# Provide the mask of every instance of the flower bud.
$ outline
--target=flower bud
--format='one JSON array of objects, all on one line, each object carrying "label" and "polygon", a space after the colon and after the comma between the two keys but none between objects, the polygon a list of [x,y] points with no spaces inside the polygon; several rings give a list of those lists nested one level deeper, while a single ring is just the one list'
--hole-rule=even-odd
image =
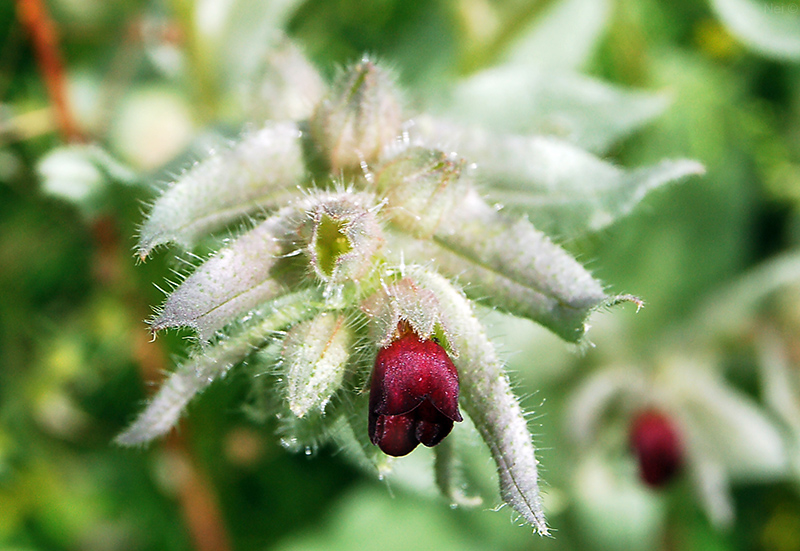
[{"label": "flower bud", "polygon": [[384,196],[388,203],[388,212],[393,222],[403,229],[418,237],[428,237],[433,234],[443,216],[452,209],[457,198],[458,188],[453,185],[459,177],[464,164],[463,160],[454,158],[442,152],[418,147],[408,149],[386,163],[377,171],[375,180],[378,192]]},{"label": "flower bud", "polygon": [[345,321],[345,316],[325,312],[312,319],[297,325],[290,329],[284,341],[283,354],[284,374],[286,385],[286,398],[291,412],[298,417],[304,417],[308,413],[314,411],[324,411],[326,405],[334,394],[340,387],[345,374],[352,341],[352,333]]},{"label": "flower bud", "polygon": [[652,487],[659,488],[671,481],[681,468],[683,461],[683,450],[678,433],[672,421],[662,413],[654,410],[649,410],[640,413],[635,417],[630,430],[630,443],[639,463],[640,475],[643,481]]},{"label": "flower bud", "polygon": [[314,199],[314,203],[307,208],[307,218],[299,233],[306,242],[311,265],[318,278],[330,285],[340,285],[348,281],[357,281],[366,276],[375,264],[375,257],[384,245],[382,230],[373,211],[370,199],[366,195],[344,194],[332,194]]},{"label": "flower bud", "polygon": [[267,54],[261,65],[247,97],[250,117],[254,119],[273,120],[299,120],[308,118],[319,100],[323,97],[325,86],[322,79],[314,67],[305,57],[299,48],[284,37],[276,47]]},{"label": "flower bud", "polygon": [[362,162],[375,163],[385,147],[393,142],[401,133],[402,116],[400,106],[392,80],[387,73],[365,58],[338,76],[326,98],[319,103],[309,122],[310,136],[320,160],[332,173],[351,172],[359,169]]},{"label": "flower bud", "polygon": [[454,422],[463,421],[458,408],[459,383],[456,369],[446,352],[435,340],[423,340],[406,325],[402,323],[399,329],[401,336],[378,353],[373,371],[369,401],[369,418],[368,429],[370,440],[388,455],[402,456],[411,452],[420,442],[429,447],[436,445],[451,432]]}]

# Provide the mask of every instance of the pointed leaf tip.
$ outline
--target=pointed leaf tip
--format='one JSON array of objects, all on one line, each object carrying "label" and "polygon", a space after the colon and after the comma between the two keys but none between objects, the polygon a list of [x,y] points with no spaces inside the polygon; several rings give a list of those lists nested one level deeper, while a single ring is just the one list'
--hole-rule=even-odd
[{"label": "pointed leaf tip", "polygon": [[187,248],[192,247],[198,239],[249,213],[274,206],[280,194],[301,182],[305,173],[299,128],[293,123],[274,123],[246,136],[231,148],[212,155],[188,170],[157,199],[141,228],[137,247],[139,256],[145,258],[157,246],[173,242]]},{"label": "pointed leaf tip", "polygon": [[524,414],[516,398],[500,361],[482,326],[473,313],[471,303],[444,277],[418,266],[409,266],[405,272],[423,288],[432,291],[439,301],[443,325],[448,328],[447,338],[460,352],[455,362],[458,369],[461,387],[463,408],[472,420],[490,451],[497,467],[501,497],[508,504],[541,535],[549,535],[538,483],[538,464],[532,439]]}]

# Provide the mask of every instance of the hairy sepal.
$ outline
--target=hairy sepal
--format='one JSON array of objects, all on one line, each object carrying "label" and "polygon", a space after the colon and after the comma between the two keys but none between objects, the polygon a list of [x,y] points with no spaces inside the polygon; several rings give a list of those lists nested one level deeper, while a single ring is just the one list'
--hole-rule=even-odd
[{"label": "hairy sepal", "polygon": [[[169,327],[190,327],[196,330],[201,340],[208,340],[220,329],[263,303],[293,289],[314,283],[301,262],[309,262],[315,270],[319,268],[319,252],[324,249],[329,257],[330,270],[321,270],[319,274],[325,282],[325,295],[329,300],[348,281],[363,277],[373,265],[373,256],[383,243],[374,214],[368,210],[372,203],[369,194],[333,193],[321,192],[284,208],[251,230],[243,234],[200,266],[175,289],[151,324],[154,332]],[[340,255],[336,246],[320,241],[319,224],[326,217],[333,221],[332,241],[344,240],[346,245]]]},{"label": "hairy sepal", "polygon": [[309,320],[293,327],[288,333],[284,341],[282,368],[286,385],[286,398],[290,411],[297,417],[304,417],[311,412],[322,412],[333,395],[340,387],[344,378],[353,340],[353,335],[344,315],[331,312],[324,312]]},{"label": "hairy sepal", "polygon": [[373,164],[378,160],[384,148],[392,144],[402,131],[402,110],[393,79],[386,71],[365,57],[339,74],[332,85],[329,93],[317,106],[309,121],[309,131],[311,140],[319,161],[334,174],[360,171],[362,162]]},{"label": "hairy sepal", "polygon": [[441,322],[438,302],[435,295],[432,291],[422,288],[409,278],[403,278],[395,282],[384,284],[383,288],[366,299],[361,306],[361,310],[370,318],[371,338],[381,347],[385,347],[398,337],[398,326],[401,321],[408,323],[411,327],[414,333],[424,340],[431,338],[437,325]]},{"label": "hairy sepal", "polygon": [[377,168],[374,177],[376,190],[386,201],[386,213],[395,225],[417,237],[430,237],[457,200],[460,189],[456,183],[465,164],[463,160],[440,151],[417,147],[410,147],[396,154]]},{"label": "hairy sepal", "polygon": [[376,214],[377,208],[372,194],[344,192],[340,193],[322,194],[307,201],[305,222],[297,231],[302,242],[307,243],[307,256],[316,276],[326,285],[326,294],[334,299],[335,292],[348,282],[357,283],[368,275],[375,266],[377,258],[384,244],[383,233]]}]

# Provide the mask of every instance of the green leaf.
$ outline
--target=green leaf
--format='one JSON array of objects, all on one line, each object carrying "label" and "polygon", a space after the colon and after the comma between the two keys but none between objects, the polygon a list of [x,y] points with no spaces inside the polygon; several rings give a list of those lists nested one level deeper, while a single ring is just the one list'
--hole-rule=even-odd
[{"label": "green leaf", "polygon": [[106,150],[94,145],[70,145],[57,148],[49,152],[37,164],[37,172],[42,182],[42,190],[46,193],[72,203],[88,215],[93,215],[106,205],[104,199],[110,184],[115,182],[131,186],[139,181],[134,171],[113,158]]},{"label": "green leaf", "polygon": [[304,120],[310,117],[314,108],[324,95],[326,88],[321,76],[296,45],[285,38],[266,54],[257,68],[256,73],[245,86],[244,99],[246,113],[249,120]]},{"label": "green leaf", "polygon": [[483,503],[482,497],[476,495],[468,495],[464,492],[463,469],[458,455],[460,450],[456,450],[458,440],[463,431],[460,429],[439,443],[434,449],[435,458],[434,467],[435,482],[441,494],[454,506],[475,507]]},{"label": "green leaf", "polygon": [[457,85],[446,105],[440,112],[453,120],[500,132],[554,135],[595,152],[605,152],[615,143],[660,115],[669,104],[668,96],[661,94],[628,90],[574,73],[532,67],[524,69],[511,65],[485,70],[466,79]]},{"label": "green leaf", "polygon": [[767,2],[761,3],[750,0],[711,0],[711,6],[730,32],[745,44],[761,54],[778,59],[800,60],[800,16],[797,12],[797,3],[785,4],[777,2]]},{"label": "green leaf", "polygon": [[703,306],[687,331],[692,334],[701,334],[710,338],[719,337],[734,338],[752,330],[752,325],[758,318],[759,308],[763,307],[767,298],[782,289],[800,283],[800,251],[790,251],[774,257],[752,268],[739,278],[716,293]]},{"label": "green leaf", "polygon": [[240,217],[275,205],[286,191],[301,183],[305,175],[299,129],[291,122],[270,125],[246,136],[228,150],[213,154],[187,171],[156,200],[140,231],[138,247],[140,256],[144,258],[158,245],[175,242],[189,249],[201,237]]},{"label": "green leaf", "polygon": [[198,349],[170,375],[147,406],[130,427],[115,439],[116,443],[125,446],[134,446],[144,444],[168,432],[177,422],[181,414],[192,398],[201,392],[216,380],[224,376],[229,370],[253,351],[264,346],[275,337],[275,332],[301,320],[309,318],[317,312],[318,297],[313,291],[303,291],[277,299],[268,305],[255,317],[262,319],[244,328],[233,336],[227,337],[212,346]]},{"label": "green leaf", "polygon": [[610,2],[606,0],[563,0],[547,7],[545,11],[535,19],[529,30],[524,31],[501,60],[501,65],[513,65],[519,70],[524,68],[539,67],[562,71],[569,70],[579,70],[587,64],[607,24],[611,10]]},{"label": "green leaf", "polygon": [[601,306],[612,304],[620,300],[634,300],[630,297],[611,297],[606,294],[601,284],[570,255],[527,221],[506,216],[484,202],[474,190],[470,190],[445,219],[434,237],[435,245],[419,242],[417,248],[412,244],[405,248],[406,256],[422,261],[432,257],[437,259],[437,268],[442,272],[469,282],[468,293],[512,314],[529,318],[543,325],[569,342],[579,342],[586,331],[585,322],[591,312]]},{"label": "green leaf", "polygon": [[[569,143],[548,137],[495,135],[478,130],[461,130],[449,127],[460,153],[468,159],[477,162],[475,173],[476,181],[485,184],[486,199],[499,204],[513,212],[527,215],[536,227],[560,237],[570,237],[600,230],[629,214],[651,190],[684,177],[704,173],[703,165],[691,160],[665,160],[655,165],[632,170],[625,170],[601,159]],[[435,122],[422,121],[425,125],[418,132],[431,137],[440,135],[447,126],[434,130]]]},{"label": "green leaf", "polygon": [[241,236],[227,247],[221,250],[200,266],[171,293],[151,325],[154,332],[169,327],[192,327],[197,331],[200,339],[205,341],[211,338],[216,331],[266,301],[274,298],[285,291],[284,286],[273,278],[271,273],[280,257],[287,253],[284,249],[285,226],[287,219],[294,211],[293,207],[288,207]]},{"label": "green leaf", "polygon": [[224,81],[236,86],[252,76],[266,51],[276,42],[294,12],[301,3],[301,0],[233,0],[233,2],[213,2],[209,4],[226,4],[230,6],[220,30],[218,45],[222,70],[226,76]]},{"label": "green leaf", "polygon": [[774,480],[786,474],[788,465],[785,447],[782,436],[771,420],[755,402],[726,383],[709,369],[688,363],[672,366],[667,375],[669,384],[681,404],[679,411],[684,420],[682,425],[689,425],[702,441],[690,442],[690,446],[706,451],[724,466],[730,477],[744,480]]},{"label": "green leaf", "polygon": [[688,176],[704,174],[704,168],[699,162],[684,159],[664,160],[655,165],[631,170],[622,169],[566,143],[546,138],[523,138],[511,137],[497,142],[493,152],[495,156],[478,168],[478,174],[492,186],[488,191],[488,198],[516,212],[527,214],[536,225],[555,235],[570,236],[599,231],[627,215],[654,189]]}]

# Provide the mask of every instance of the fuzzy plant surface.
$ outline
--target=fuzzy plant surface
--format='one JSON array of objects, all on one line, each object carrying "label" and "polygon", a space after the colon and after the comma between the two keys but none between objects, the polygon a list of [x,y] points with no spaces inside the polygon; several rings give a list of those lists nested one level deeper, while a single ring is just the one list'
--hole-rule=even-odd
[{"label": "fuzzy plant surface", "polygon": [[276,384],[264,393],[279,421],[283,444],[301,451],[329,442],[381,475],[391,469],[395,457],[411,453],[419,443],[434,448],[436,483],[452,503],[475,503],[464,490],[459,447],[448,442],[474,427],[495,461],[501,498],[541,535],[549,534],[539,488],[535,450],[528,424],[501,361],[476,312],[476,303],[539,323],[569,343],[584,343],[588,316],[597,309],[638,298],[611,294],[571,255],[536,227],[567,227],[592,232],[628,213],[651,188],[703,170],[693,161],[677,160],[629,171],[606,162],[572,144],[552,137],[503,133],[408,111],[391,73],[367,57],[338,72],[329,86],[291,43],[268,71],[274,97],[273,119],[188,169],[154,201],[140,230],[137,255],[144,260],[160,245],[174,244],[189,252],[209,235],[230,234],[216,252],[197,261],[170,293],[149,324],[154,332],[185,326],[196,331],[196,344],[171,373],[136,420],[116,440],[123,446],[141,446],[173,429],[190,400],[243,362],[268,366]]}]

